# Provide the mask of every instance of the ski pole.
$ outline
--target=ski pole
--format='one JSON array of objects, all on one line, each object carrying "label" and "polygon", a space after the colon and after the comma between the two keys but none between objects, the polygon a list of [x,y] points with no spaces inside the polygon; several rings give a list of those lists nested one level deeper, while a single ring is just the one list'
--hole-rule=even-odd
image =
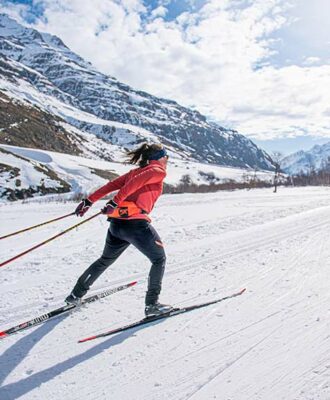
[{"label": "ski pole", "polygon": [[83,224],[100,215],[101,213],[102,212],[98,212],[98,213],[93,215],[87,219],[79,223],[74,225],[50,238],[42,242],[23,252],[10,259],[0,263],[0,267],[2,267],[11,262],[34,250],[44,245],[61,236],[67,233],[77,227]]},{"label": "ski pole", "polygon": [[0,240],[16,235],[21,233],[26,232],[41,226],[49,224],[53,222],[58,221],[62,219],[66,218],[75,214],[75,212],[72,212],[72,213],[53,219],[47,221],[30,227],[14,232],[0,237]]}]

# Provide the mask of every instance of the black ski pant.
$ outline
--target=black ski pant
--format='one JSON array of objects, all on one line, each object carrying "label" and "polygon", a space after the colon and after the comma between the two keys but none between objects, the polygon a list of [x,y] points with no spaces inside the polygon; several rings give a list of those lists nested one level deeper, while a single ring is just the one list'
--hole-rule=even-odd
[{"label": "black ski pant", "polygon": [[131,244],[144,254],[152,263],[148,281],[148,288],[145,300],[146,304],[152,304],[157,302],[161,289],[162,280],[164,273],[166,258],[164,249],[159,235],[149,222],[145,220],[120,220],[112,219],[109,228],[102,256],[93,263],[79,278],[73,290],[74,295],[81,297],[86,294],[90,287],[96,280],[110,265],[114,263],[117,259],[127,248]]}]

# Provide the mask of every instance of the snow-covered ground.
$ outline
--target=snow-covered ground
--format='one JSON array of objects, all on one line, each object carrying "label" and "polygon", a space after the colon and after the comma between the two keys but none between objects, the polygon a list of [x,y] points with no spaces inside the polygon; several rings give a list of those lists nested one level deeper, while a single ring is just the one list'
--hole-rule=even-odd
[{"label": "snow-covered ground", "polygon": [[[238,298],[111,337],[81,344],[77,340],[130,322],[143,316],[143,305],[149,262],[131,247],[95,284],[94,290],[138,279],[138,286],[90,305],[84,309],[1,341],[0,374],[0,399],[53,400],[58,399],[83,400],[168,400],[330,400],[330,248],[329,244],[330,216],[330,188],[280,189],[276,195],[271,189],[187,195],[163,195],[153,211],[153,223],[166,245],[168,260],[161,300],[179,306],[216,299],[246,286],[247,292]],[[1,269],[0,312],[0,328],[4,329],[60,305],[80,274],[101,252],[108,224],[102,216]],[[0,205],[0,235],[70,212],[75,206],[71,203],[40,203],[34,200],[26,204],[18,203]],[[76,222],[76,217],[1,241],[1,262]],[[90,214],[100,208],[96,205]]]}]

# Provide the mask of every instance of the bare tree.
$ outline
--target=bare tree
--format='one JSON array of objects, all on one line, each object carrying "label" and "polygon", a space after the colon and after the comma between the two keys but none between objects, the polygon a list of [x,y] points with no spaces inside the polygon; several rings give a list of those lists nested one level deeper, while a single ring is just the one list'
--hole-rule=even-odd
[{"label": "bare tree", "polygon": [[278,151],[274,151],[271,156],[273,163],[273,164],[275,168],[274,173],[274,193],[277,193],[277,187],[279,182],[279,178],[281,170],[281,162],[283,158],[283,154],[282,153]]}]

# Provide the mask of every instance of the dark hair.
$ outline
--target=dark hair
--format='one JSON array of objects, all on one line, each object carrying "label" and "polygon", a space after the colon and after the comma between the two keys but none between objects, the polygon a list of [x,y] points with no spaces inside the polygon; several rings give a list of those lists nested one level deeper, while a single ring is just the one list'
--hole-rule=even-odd
[{"label": "dark hair", "polygon": [[127,152],[127,158],[128,156],[127,162],[130,164],[137,164],[140,166],[138,167],[143,167],[147,166],[149,162],[149,158],[153,153],[157,152],[163,148],[162,144],[157,143],[151,144],[145,143],[136,149]]}]

